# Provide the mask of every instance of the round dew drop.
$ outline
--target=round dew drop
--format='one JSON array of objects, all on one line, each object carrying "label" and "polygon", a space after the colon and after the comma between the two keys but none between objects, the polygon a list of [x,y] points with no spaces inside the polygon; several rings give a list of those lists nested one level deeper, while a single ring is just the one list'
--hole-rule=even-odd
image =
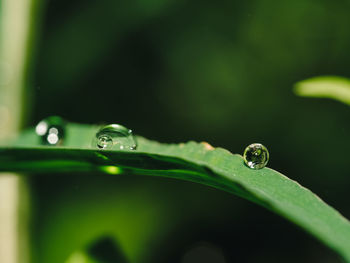
[{"label": "round dew drop", "polygon": [[54,146],[61,144],[62,144],[64,138],[65,130],[65,121],[61,118],[57,116],[53,116],[46,118],[41,121],[37,124],[35,129],[36,133],[39,137],[41,142],[41,144],[45,145]]},{"label": "round dew drop", "polygon": [[137,148],[137,144],[131,130],[121,125],[117,124],[110,124],[101,128],[96,134],[94,139],[95,143],[94,143],[99,149],[110,150],[110,149],[117,150],[134,150]]},{"label": "round dew drop", "polygon": [[247,166],[252,169],[260,169],[264,168],[267,164],[269,160],[269,153],[266,147],[263,145],[259,143],[254,143],[246,147],[246,148],[243,155],[244,161]]}]

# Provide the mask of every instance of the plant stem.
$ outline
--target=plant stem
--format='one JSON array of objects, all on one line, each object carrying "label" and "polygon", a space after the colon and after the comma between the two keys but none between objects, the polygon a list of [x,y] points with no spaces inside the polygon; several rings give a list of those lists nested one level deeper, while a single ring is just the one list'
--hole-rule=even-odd
[{"label": "plant stem", "polygon": [[[37,8],[37,1],[33,0],[0,0],[0,67],[0,138],[8,137],[16,134],[23,124],[23,120],[25,119],[24,112],[28,115],[28,111],[26,105],[28,105],[28,97],[25,92],[28,85],[29,67],[28,59],[30,54],[29,50],[33,43],[33,22],[35,18],[33,15]],[[0,248],[1,262],[12,263],[26,263],[30,261],[28,241],[29,237],[29,199],[27,183],[24,179],[13,174],[0,174]]]}]

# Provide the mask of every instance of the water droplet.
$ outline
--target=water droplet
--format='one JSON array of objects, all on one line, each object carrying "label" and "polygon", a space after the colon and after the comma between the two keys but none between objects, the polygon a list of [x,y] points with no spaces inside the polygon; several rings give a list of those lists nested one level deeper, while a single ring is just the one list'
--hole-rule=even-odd
[{"label": "water droplet", "polygon": [[38,123],[35,129],[36,133],[41,139],[41,143],[45,145],[51,145],[53,146],[61,144],[63,140],[65,131],[65,121],[61,118],[57,116],[52,116],[43,120]]},{"label": "water droplet", "polygon": [[128,150],[136,150],[137,144],[131,130],[121,125],[117,124],[111,124],[103,127],[97,132],[94,141],[96,142],[94,143],[99,149],[103,149]]},{"label": "water droplet", "polygon": [[263,145],[259,143],[254,143],[246,147],[246,148],[243,155],[244,161],[247,166],[252,169],[261,169],[265,167],[268,162],[269,158],[269,153],[266,147]]}]

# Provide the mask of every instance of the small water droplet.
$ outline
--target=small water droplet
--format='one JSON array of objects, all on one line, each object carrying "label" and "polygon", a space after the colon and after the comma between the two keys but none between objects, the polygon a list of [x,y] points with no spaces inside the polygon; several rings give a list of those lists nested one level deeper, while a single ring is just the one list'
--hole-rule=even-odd
[{"label": "small water droplet", "polygon": [[136,150],[137,144],[131,130],[121,125],[117,124],[111,124],[103,127],[97,132],[94,140],[95,142],[94,144],[100,149],[105,149],[126,150]]},{"label": "small water droplet", "polygon": [[263,145],[259,143],[254,143],[246,147],[246,148],[243,155],[244,161],[247,166],[252,169],[261,169],[265,167],[269,160],[269,153],[266,147]]},{"label": "small water droplet", "polygon": [[41,139],[41,143],[45,145],[49,145],[53,146],[61,144],[64,138],[65,128],[65,121],[61,118],[57,116],[52,116],[43,120],[38,123],[35,129],[36,133]]}]

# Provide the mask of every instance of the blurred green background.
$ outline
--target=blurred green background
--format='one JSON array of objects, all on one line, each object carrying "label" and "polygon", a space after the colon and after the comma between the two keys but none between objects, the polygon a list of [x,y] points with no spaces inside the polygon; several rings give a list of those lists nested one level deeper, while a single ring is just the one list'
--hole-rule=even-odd
[{"label": "blurred green background", "polygon": [[[35,17],[37,41],[32,51],[31,76],[28,89],[33,101],[28,125],[34,125],[46,116],[59,115],[70,121],[86,123],[120,123],[134,130],[137,134],[163,142],[204,141],[240,154],[249,143],[260,142],[267,146],[270,152],[270,166],[312,190],[328,203],[350,218],[348,157],[350,126],[350,109],[342,104],[328,100],[298,98],[292,92],[293,83],[307,78],[320,75],[336,75],[350,77],[350,38],[349,1],[309,1],[305,0],[289,1],[205,1],[145,0],[127,1],[105,0],[51,0],[42,2],[41,12]],[[115,177],[91,174],[33,175],[30,184],[33,198],[32,249],[33,262],[63,262],[75,251],[83,249],[105,236],[111,237],[120,255],[131,262],[342,262],[335,254],[294,226],[273,214],[249,202],[204,186],[167,179],[130,176]]]}]

